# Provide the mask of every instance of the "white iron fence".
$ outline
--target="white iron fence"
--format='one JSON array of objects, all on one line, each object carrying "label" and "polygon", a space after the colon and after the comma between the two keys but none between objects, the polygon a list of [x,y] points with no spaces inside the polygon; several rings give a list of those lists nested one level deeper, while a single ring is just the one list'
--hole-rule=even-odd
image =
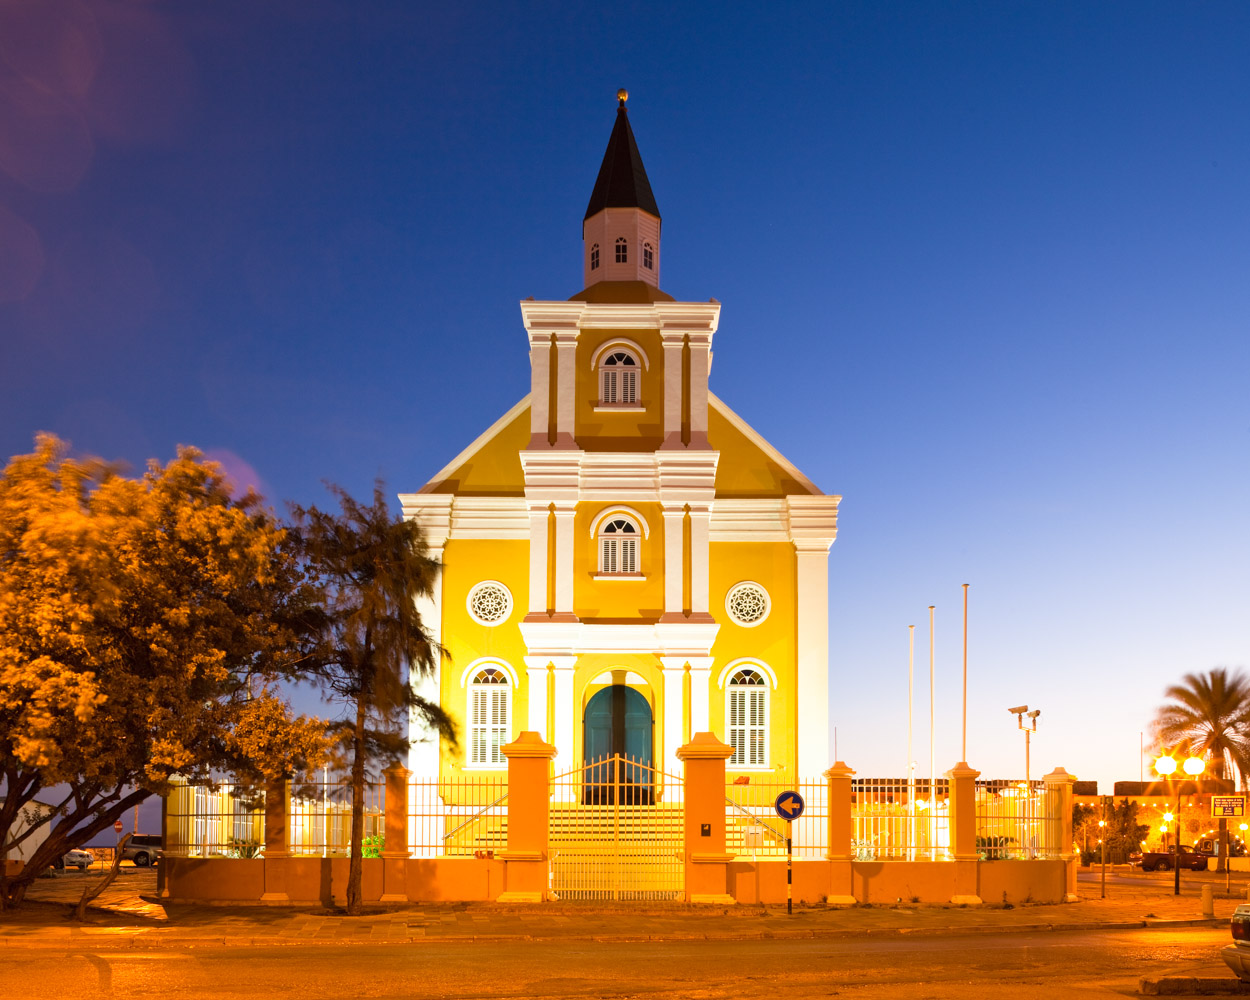
[{"label": "white iron fence", "polygon": [[794,856],[800,858],[823,858],[827,850],[828,802],[828,783],[822,778],[785,782],[762,780],[750,775],[745,782],[740,778],[726,785],[726,850],[740,860],[753,860],[759,858],[784,858],[786,854],[787,821],[778,815],[774,804],[783,792],[798,792],[805,802],[801,817],[789,823]]}]

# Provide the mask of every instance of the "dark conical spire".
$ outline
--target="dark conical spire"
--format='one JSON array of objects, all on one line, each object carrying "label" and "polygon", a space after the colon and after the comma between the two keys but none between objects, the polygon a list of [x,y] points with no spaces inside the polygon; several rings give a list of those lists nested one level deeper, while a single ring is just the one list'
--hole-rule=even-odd
[{"label": "dark conical spire", "polygon": [[659,218],[660,214],[628,119],[625,103],[628,95],[623,90],[618,92],[619,103],[617,116],[591,196],[584,220],[607,208],[638,208]]}]

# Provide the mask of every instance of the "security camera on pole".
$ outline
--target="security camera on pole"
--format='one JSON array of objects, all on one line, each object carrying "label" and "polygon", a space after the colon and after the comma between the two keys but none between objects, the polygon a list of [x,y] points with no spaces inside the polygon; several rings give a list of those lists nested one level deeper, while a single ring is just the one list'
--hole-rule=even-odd
[{"label": "security camera on pole", "polygon": [[[1035,813],[1030,770],[1030,745],[1031,735],[1037,732],[1038,717],[1042,714],[1040,709],[1030,710],[1026,704],[1007,709],[1012,714],[1017,715],[1018,727],[1025,735],[1025,810],[1028,827],[1032,832]],[[1034,856],[1034,837],[1030,835],[1028,855],[1031,860]],[[1027,724],[1023,721],[1026,717],[1031,721]]]}]

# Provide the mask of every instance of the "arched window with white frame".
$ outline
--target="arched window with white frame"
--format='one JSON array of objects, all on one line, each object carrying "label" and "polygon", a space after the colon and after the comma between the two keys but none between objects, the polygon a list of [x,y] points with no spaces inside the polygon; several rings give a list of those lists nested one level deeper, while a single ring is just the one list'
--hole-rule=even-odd
[{"label": "arched window with white frame", "polygon": [[486,667],[476,673],[468,687],[469,711],[469,766],[506,766],[506,761],[501,748],[510,741],[511,688],[507,674],[498,667]]},{"label": "arched window with white frame", "polygon": [[628,262],[627,240],[623,237],[619,237],[615,243],[615,262],[618,264],[624,264]]},{"label": "arched window with white frame", "polygon": [[651,244],[648,242],[643,244],[643,264],[646,269],[654,270],[654,252]]},{"label": "arched window with white frame", "polygon": [[639,401],[639,362],[630,351],[623,350],[614,350],[600,361],[600,375],[601,403],[609,405],[637,405]]},{"label": "arched window with white frame", "polygon": [[768,762],[768,683],[761,671],[744,667],[734,674],[727,685],[726,715],[728,720],[729,742],[733,749],[733,755],[727,763],[728,767],[765,767]]},{"label": "arched window with white frame", "polygon": [[592,244],[590,251],[590,268],[592,271],[598,269],[600,265],[600,252],[599,243]]},{"label": "arched window with white frame", "polygon": [[640,532],[637,524],[630,518],[618,515],[605,520],[599,528],[599,573],[604,574],[640,574]]}]

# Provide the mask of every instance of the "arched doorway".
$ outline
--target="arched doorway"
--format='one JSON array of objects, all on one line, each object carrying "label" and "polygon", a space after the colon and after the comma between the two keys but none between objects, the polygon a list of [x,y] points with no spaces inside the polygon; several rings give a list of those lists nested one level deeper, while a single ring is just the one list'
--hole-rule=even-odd
[{"label": "arched doorway", "polygon": [[653,740],[653,718],[650,703],[640,691],[623,684],[613,684],[597,692],[587,704],[584,716],[584,750],[585,776],[583,802],[608,804],[619,800],[623,803],[654,803],[654,786],[651,768]]}]

